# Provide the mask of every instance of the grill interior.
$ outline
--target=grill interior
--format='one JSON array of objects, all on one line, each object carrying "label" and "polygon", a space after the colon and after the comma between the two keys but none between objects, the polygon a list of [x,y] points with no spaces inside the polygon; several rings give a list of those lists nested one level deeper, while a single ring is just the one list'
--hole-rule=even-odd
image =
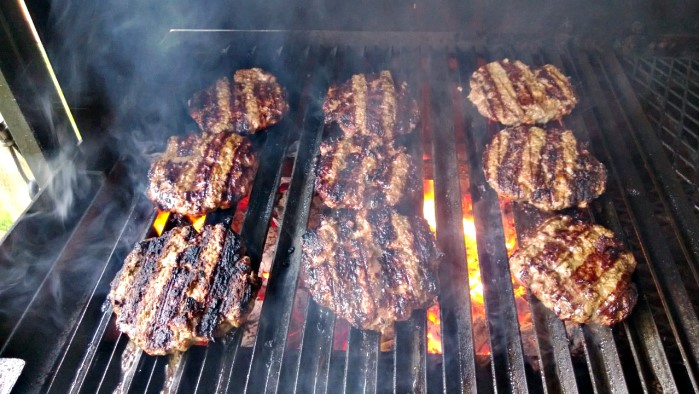
[{"label": "grill interior", "polygon": [[[622,58],[611,51],[566,45],[546,48],[446,43],[436,36],[427,44],[320,44],[312,36],[307,39],[236,41],[236,52],[217,52],[206,59],[230,67],[261,66],[276,74],[290,92],[291,113],[259,139],[260,163],[241,232],[253,261],[260,263],[281,176],[291,176],[287,199],[254,346],[241,346],[241,329],[206,347],[193,347],[179,358],[150,357],[129,346],[127,338],[115,330],[110,306],[104,303],[109,284],[134,243],[153,234],[154,207],[129,181],[133,175],[120,163],[105,177],[90,173],[76,219],[64,225],[61,248],[45,251],[46,263],[38,267],[32,291],[0,293],[2,303],[11,299],[21,313],[2,318],[0,357],[21,357],[28,362],[15,390],[61,392],[155,392],[166,386],[171,392],[285,391],[506,392],[646,392],[699,390],[699,326],[696,297],[699,288],[697,218],[681,183],[698,179],[672,163],[696,167],[696,107],[687,89],[677,105],[673,86],[694,86],[660,79],[667,98],[658,108],[639,100],[632,87],[656,84],[647,78],[648,61]],[[323,134],[321,99],[329,83],[346,80],[352,73],[387,69],[408,82],[421,108],[422,119],[410,148],[414,156],[423,158],[422,177],[434,181],[438,247],[445,253],[440,267],[440,295],[442,354],[427,353],[426,311],[416,311],[410,320],[396,324],[392,351],[380,351],[380,334],[350,328],[345,350],[333,345],[343,323],[305,297],[299,280],[300,238],[306,229],[313,192],[313,161]],[[480,167],[483,148],[498,127],[482,118],[466,99],[468,78],[480,63],[507,57],[536,66],[553,63],[571,77],[581,102],[563,121],[609,169],[608,190],[587,209],[568,212],[612,228],[632,250],[639,264],[635,276],[640,299],[629,319],[613,327],[566,325],[534,298],[528,298],[536,354],[524,350],[507,258],[501,203],[486,182]],[[465,193],[471,196],[485,302],[489,355],[476,354],[464,243],[462,197]],[[6,239],[0,267],[22,264],[13,247],[27,231],[47,225],[28,214]],[[513,203],[514,224],[519,239],[544,218],[541,212]],[[89,252],[89,264],[75,264],[98,238],[100,247]],[[695,74],[695,62],[679,62],[688,77]],[[55,287],[63,282],[76,284],[56,298]],[[216,42],[230,42],[234,33],[217,33]],[[681,109],[677,116],[668,114],[667,106]],[[36,203],[32,210],[51,210]],[[668,161],[665,150],[675,152]],[[34,340],[41,334],[47,343]]]}]

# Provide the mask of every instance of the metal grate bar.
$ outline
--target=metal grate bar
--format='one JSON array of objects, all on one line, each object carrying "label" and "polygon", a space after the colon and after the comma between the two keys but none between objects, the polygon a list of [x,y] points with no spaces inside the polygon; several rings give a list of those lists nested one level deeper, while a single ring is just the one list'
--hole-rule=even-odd
[{"label": "metal grate bar", "polygon": [[[632,331],[628,322],[622,323],[627,334],[636,365],[643,387],[647,389],[650,385],[650,377],[645,376],[644,371],[648,369],[650,365],[643,365],[638,355],[641,350],[653,355],[655,362],[655,373],[659,380],[667,390],[676,389],[658,331],[645,298],[641,293],[631,320],[638,319],[639,324],[633,326],[644,328],[638,333],[646,338],[642,343],[649,345],[644,349],[639,349],[639,341],[634,341]],[[609,182],[607,189],[611,191],[599,198],[599,202],[594,205],[604,207],[603,224],[613,229],[619,239],[625,239],[621,225],[611,202],[610,193],[616,187],[616,183]],[[573,129],[581,133],[584,141],[590,141],[592,137],[585,125],[580,115],[574,115],[571,123]],[[545,50],[544,57],[562,70],[565,69],[560,54]],[[609,152],[601,153],[603,143],[594,144],[597,157],[609,157]]]},{"label": "metal grate bar", "polygon": [[[246,387],[253,391],[257,391],[255,386],[260,385],[266,391],[276,391],[280,372],[282,359],[286,346],[287,335],[298,278],[301,246],[301,237],[305,230],[313,188],[313,161],[319,145],[323,127],[320,110],[312,100],[309,107],[304,110],[304,125],[289,190],[289,195],[276,252],[270,275],[266,292],[266,301],[263,305],[259,323],[258,332],[249,369]],[[312,98],[320,92],[313,91]],[[321,84],[313,84],[314,88]]]},{"label": "metal grate bar", "polygon": [[[670,164],[657,143],[657,139],[651,140],[654,136],[651,128],[644,116],[624,116],[626,122],[631,125],[630,130],[637,148],[643,153],[644,163],[653,177],[656,188],[664,193],[663,201],[667,211],[672,212],[674,216],[673,225],[678,237],[686,247],[685,253],[690,252],[691,256],[686,257],[698,283],[699,275],[696,270],[696,266],[699,262],[699,234],[695,233],[699,223],[688,205],[688,199],[676,178],[668,175],[674,172]],[[618,94],[616,101],[624,109],[623,114],[642,114],[642,109],[616,57],[609,53],[598,61],[603,66],[605,77],[610,86],[616,86]]]},{"label": "metal grate bar", "polygon": [[[407,392],[427,392],[427,368],[426,311],[414,311],[409,320],[405,322],[396,322],[395,327],[394,348],[392,354],[393,360],[393,389],[394,393]],[[392,59],[391,70],[395,73],[397,80],[408,81],[409,86],[414,89],[420,85],[417,77],[419,73],[418,64],[418,55],[415,51],[404,49]],[[418,179],[424,180],[423,149],[421,142],[422,122],[411,139],[408,148],[410,154],[419,164],[416,170],[416,175]],[[423,193],[419,193],[414,202],[415,214],[420,215],[423,207]]]},{"label": "metal grate bar", "polygon": [[[620,133],[601,133],[608,152],[610,146],[614,146],[615,155],[609,155],[609,163],[612,167],[621,190],[634,191],[631,195],[622,193],[635,229],[636,235],[646,247],[643,252],[656,284],[679,348],[686,360],[687,352],[682,339],[682,332],[691,333],[691,327],[696,327],[697,321],[684,288],[676,285],[682,282],[677,268],[665,243],[654,229],[658,227],[654,219],[647,214],[652,211],[645,194],[645,190],[635,170],[629,166],[630,154]],[[588,60],[578,56],[578,63],[582,72],[578,77],[584,84],[594,102],[599,102],[600,123],[614,130],[625,130],[616,120],[608,106],[604,105],[606,101],[597,80],[598,76],[594,73]],[[599,132],[597,121],[591,118],[591,114],[586,114],[585,120],[591,131]],[[693,386],[697,389],[693,366],[688,365],[688,370]]]},{"label": "metal grate bar", "polygon": [[476,392],[475,350],[471,314],[471,302],[468,287],[468,271],[466,265],[466,253],[463,236],[461,197],[453,126],[444,121],[450,117],[451,100],[445,102],[441,99],[449,96],[446,90],[446,59],[439,59],[439,55],[427,52],[422,59],[424,80],[429,80],[430,84],[422,84],[422,110],[423,132],[431,136],[437,230],[436,236],[438,248],[445,254],[439,267],[441,330],[443,346],[443,364],[442,377],[444,384],[444,392]]},{"label": "metal grate bar", "polygon": [[377,390],[377,373],[380,333],[368,330],[362,330],[352,327],[350,330],[347,348],[345,370],[343,382],[344,393],[375,393]]},{"label": "metal grate bar", "polygon": [[[329,369],[333,343],[333,329],[335,322],[335,316],[327,311],[322,310],[317,304],[310,300],[302,306],[306,308],[300,343],[300,352],[293,350],[295,358],[289,357],[288,351],[282,364],[282,376],[293,375],[295,382],[295,391],[300,392],[307,392],[313,390],[323,392],[327,389]],[[328,56],[335,63],[328,66],[330,74],[337,75],[343,64],[342,53],[338,54],[338,49],[334,48]],[[317,59],[309,55],[303,70],[311,69],[317,65]],[[304,89],[307,100],[310,100],[310,91],[312,87],[309,80]],[[303,313],[302,309],[299,313]]]}]

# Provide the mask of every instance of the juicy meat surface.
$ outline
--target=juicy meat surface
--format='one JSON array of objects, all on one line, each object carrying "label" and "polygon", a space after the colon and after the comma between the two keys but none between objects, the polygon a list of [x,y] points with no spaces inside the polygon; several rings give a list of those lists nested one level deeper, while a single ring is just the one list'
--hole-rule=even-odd
[{"label": "juicy meat surface", "polygon": [[396,84],[390,72],[385,70],[377,74],[354,74],[351,79],[341,84],[334,84],[329,87],[323,106],[326,124],[336,122],[344,132],[346,136],[352,136],[356,134],[378,137],[383,140],[392,142],[397,135],[406,134],[412,131],[415,127],[419,117],[419,113],[416,101],[410,97],[407,82]]},{"label": "juicy meat surface", "polygon": [[321,215],[316,226],[303,236],[302,270],[305,284],[314,300],[320,305],[327,308],[356,327],[381,331],[391,326],[393,322],[408,319],[413,310],[431,306],[436,300],[438,285],[437,273],[439,257],[434,238],[424,218],[403,216],[390,209],[356,211],[340,210],[330,215]]},{"label": "juicy meat surface", "polygon": [[238,236],[222,224],[204,226],[200,234],[191,227],[177,227],[156,238],[147,239],[137,244],[127,257],[121,270],[113,280],[108,298],[112,304],[118,329],[128,335],[130,339],[147,353],[153,355],[162,355],[177,351],[184,351],[196,342],[209,341],[244,322],[260,284]]},{"label": "juicy meat surface", "polygon": [[251,143],[243,137],[231,133],[191,134],[184,138],[172,137],[168,140],[166,151],[152,165],[149,172],[149,185],[147,191],[148,197],[157,204],[161,210],[175,212],[182,214],[200,215],[219,209],[229,208],[250,192],[257,167],[257,163]]},{"label": "juicy meat surface", "polygon": [[244,135],[255,133],[277,123],[289,109],[284,88],[278,83],[273,75],[258,68],[236,70],[232,81],[226,77],[220,79],[210,86],[194,94],[189,103],[190,114],[202,131],[211,133],[232,132]]},{"label": "juicy meat surface", "polygon": [[506,125],[532,124],[537,123],[542,124],[570,113],[578,102],[568,78],[561,73],[555,66],[548,64],[538,69],[532,70],[525,64],[519,61],[510,62],[508,59],[485,64],[473,73],[470,79],[471,90],[468,97],[482,115]]},{"label": "juicy meat surface", "polygon": [[613,325],[623,320],[629,315],[637,300],[637,290],[630,278],[636,266],[633,254],[626,250],[622,243],[614,237],[613,232],[601,226],[582,222],[567,216],[555,216],[542,223],[533,235],[524,240],[521,246],[510,258],[510,266],[515,277],[522,283],[548,308],[553,310],[560,319],[581,323],[596,323],[606,325]]},{"label": "juicy meat surface", "polygon": [[328,139],[321,144],[316,170],[315,189],[325,205],[331,208],[346,208],[357,209],[380,206],[393,206],[415,195],[419,186],[416,175],[416,165],[404,147],[395,147],[391,144],[381,145],[372,143],[373,137],[356,135],[352,137]]},{"label": "juicy meat surface", "polygon": [[571,131],[552,128],[547,130],[534,126],[525,125],[505,129],[496,134],[485,150],[483,160],[484,171],[487,181],[499,194],[517,201],[525,201],[542,210],[558,210],[574,206],[583,207],[590,201],[604,192],[606,183],[606,168],[585,149],[580,146]]}]

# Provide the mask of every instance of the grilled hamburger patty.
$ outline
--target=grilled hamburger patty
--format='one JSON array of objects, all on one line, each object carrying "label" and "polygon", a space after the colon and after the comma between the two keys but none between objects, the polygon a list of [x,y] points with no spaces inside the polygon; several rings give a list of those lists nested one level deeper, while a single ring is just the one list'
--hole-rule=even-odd
[{"label": "grilled hamburger patty", "polygon": [[232,84],[228,77],[221,78],[212,85],[199,92],[195,93],[189,102],[190,114],[203,131],[215,133],[228,132],[234,132],[242,135],[253,134],[278,122],[288,110],[285,90],[279,84],[273,75],[258,68],[236,70],[234,74]]},{"label": "grilled hamburger patty", "polygon": [[[315,190],[329,208],[344,208],[359,209],[370,206],[394,206],[404,199],[414,195],[417,190],[416,166],[411,157],[403,147],[394,148],[391,144],[379,145],[372,142],[375,138],[358,135],[341,139],[334,138],[322,143],[317,164],[317,175],[315,181]],[[370,146],[377,146],[374,150]]]},{"label": "grilled hamburger patty", "polygon": [[474,72],[470,79],[471,92],[468,97],[483,116],[506,125],[544,123],[570,113],[577,102],[569,80],[555,66],[548,64],[538,69],[532,71],[527,65],[519,61],[510,62],[509,58],[484,65]]},{"label": "grilled hamburger patty", "polygon": [[149,173],[150,182],[146,194],[162,210],[185,214],[200,215],[219,209],[229,208],[250,192],[257,167],[257,163],[251,143],[239,135],[229,133],[192,134],[182,139],[175,137],[169,138],[166,150],[161,157],[152,164]]},{"label": "grilled hamburger patty", "polygon": [[408,319],[413,310],[428,307],[435,302],[438,284],[437,273],[439,255],[434,238],[424,218],[403,216],[390,209],[383,209],[354,211],[346,210],[335,211],[332,215],[321,215],[317,225],[303,236],[302,268],[306,286],[315,301],[359,328],[381,331],[390,326],[396,321]]},{"label": "grilled hamburger patty", "polygon": [[415,128],[419,115],[417,104],[409,95],[407,83],[403,82],[396,85],[390,72],[385,70],[377,74],[357,74],[352,76],[350,80],[340,84],[330,85],[323,106],[326,125],[336,121],[347,137],[357,134],[379,137],[380,140],[392,142],[395,136],[408,133]]},{"label": "grilled hamburger patty", "polygon": [[534,126],[525,125],[505,129],[496,134],[485,150],[483,160],[484,171],[487,181],[499,194],[517,201],[525,201],[542,210],[558,210],[574,206],[583,207],[590,201],[598,196],[605,190],[606,178],[606,168],[585,149],[580,146],[571,131],[552,128],[547,130]]},{"label": "grilled hamburger patty", "polygon": [[121,270],[111,284],[111,290],[108,297],[116,313],[116,326],[149,355],[162,355],[177,351],[183,351],[196,342],[212,340],[215,335],[222,335],[233,327],[239,327],[244,321],[261,283],[251,267],[239,237],[225,225],[219,224],[214,226],[206,225],[199,234],[192,226],[174,228],[161,236],[140,242],[127,257]]},{"label": "grilled hamburger patty", "polygon": [[621,242],[615,238],[613,232],[601,226],[582,222],[567,216],[557,216],[549,219],[539,226],[534,235],[525,239],[520,247],[510,258],[510,266],[515,277],[526,286],[547,307],[555,312],[559,318],[579,323],[595,323],[610,325],[620,322],[629,315],[637,300],[637,289],[630,279],[636,265],[633,254],[626,250]]}]

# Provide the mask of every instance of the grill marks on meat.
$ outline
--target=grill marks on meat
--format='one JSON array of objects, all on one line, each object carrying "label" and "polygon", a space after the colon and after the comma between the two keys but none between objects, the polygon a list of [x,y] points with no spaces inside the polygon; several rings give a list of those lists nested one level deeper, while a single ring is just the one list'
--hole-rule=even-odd
[{"label": "grill marks on meat", "polygon": [[376,142],[387,141],[392,142],[396,136],[409,133],[415,128],[419,115],[417,104],[409,95],[407,83],[403,82],[397,86],[390,72],[385,70],[377,74],[356,74],[347,82],[330,86],[323,105],[326,125],[336,121],[347,137],[358,135],[377,137]]},{"label": "grill marks on meat", "polygon": [[597,197],[605,190],[606,180],[606,170],[603,164],[581,147],[570,130],[551,129],[547,130],[533,126],[519,126],[505,129],[496,134],[485,150],[483,160],[484,171],[488,183],[500,194],[517,201],[525,201],[543,210],[558,210],[574,206],[585,207],[588,202]]},{"label": "grill marks on meat", "polygon": [[233,132],[243,135],[252,134],[277,123],[289,109],[285,91],[278,83],[273,75],[258,68],[236,70],[232,83],[228,77],[221,78],[212,85],[201,91],[194,94],[189,103],[190,114],[203,131],[212,133]]},{"label": "grill marks on meat", "polygon": [[405,198],[412,196],[417,192],[416,166],[412,158],[403,147],[394,148],[390,145],[378,146],[373,142],[374,138],[358,135],[340,139],[335,138],[325,141],[321,144],[317,167],[317,175],[315,181],[315,190],[329,208],[345,208],[358,209],[371,206],[395,206]]},{"label": "grill marks on meat", "polygon": [[533,71],[525,64],[519,61],[511,62],[507,59],[484,65],[474,72],[470,79],[471,92],[468,97],[483,116],[506,125],[533,124],[538,123],[542,124],[570,113],[577,103],[572,87],[568,79],[555,66],[548,64]]},{"label": "grill marks on meat", "polygon": [[197,342],[212,340],[215,335],[222,335],[233,327],[240,327],[261,284],[251,266],[238,236],[221,224],[213,226],[205,226],[200,234],[190,226],[174,228],[161,236],[140,242],[127,257],[122,268],[112,283],[109,298],[117,317],[115,325],[137,345],[150,355],[162,355],[177,351],[184,351]]},{"label": "grill marks on meat", "polygon": [[633,254],[626,250],[621,242],[616,239],[611,231],[601,226],[575,220],[568,216],[556,216],[541,224],[534,235],[526,239],[509,260],[513,273],[518,280],[531,289],[532,293],[547,307],[551,309],[563,320],[570,320],[577,323],[594,323],[610,325],[620,322],[629,315],[637,300],[637,290],[630,278],[635,268],[636,264]]},{"label": "grill marks on meat", "polygon": [[213,133],[191,134],[183,139],[176,137],[170,137],[165,153],[151,165],[149,173],[150,182],[147,192],[148,197],[162,210],[185,214],[200,215],[219,209],[229,208],[250,192],[257,167],[257,163],[251,143],[239,135],[229,133],[211,134]]},{"label": "grill marks on meat", "polygon": [[321,215],[318,226],[304,235],[302,264],[303,276],[307,287],[314,300],[320,305],[329,308],[337,315],[359,328],[381,331],[391,326],[393,322],[408,319],[414,309],[424,308],[434,304],[437,293],[437,276],[438,254],[434,238],[424,218],[403,216],[390,209],[354,211],[340,210],[330,215]]}]

